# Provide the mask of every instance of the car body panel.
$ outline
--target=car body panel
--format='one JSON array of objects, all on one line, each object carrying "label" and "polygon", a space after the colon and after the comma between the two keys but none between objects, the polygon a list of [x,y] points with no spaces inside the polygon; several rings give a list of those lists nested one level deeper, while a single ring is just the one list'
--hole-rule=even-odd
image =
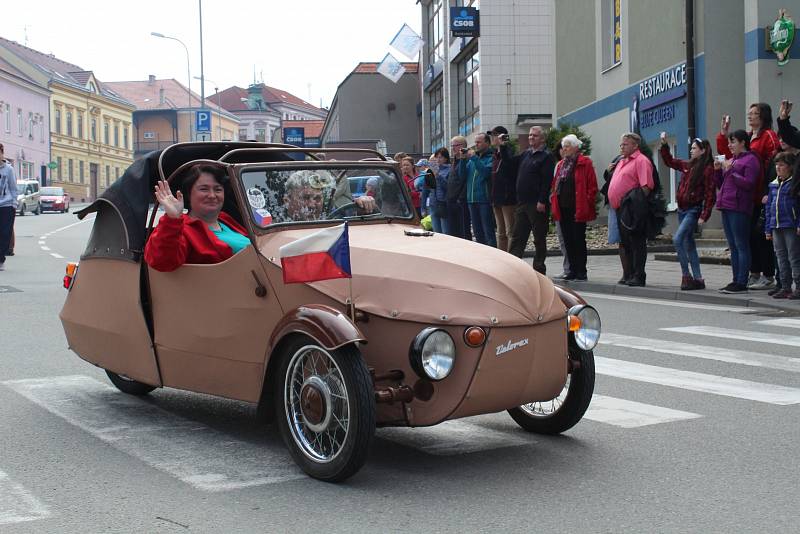
[{"label": "car body panel", "polygon": [[17,205],[20,214],[29,213],[38,213],[40,209],[40,201],[39,182],[34,180],[25,180],[21,181],[17,181],[17,188],[18,192]]},{"label": "car body panel", "polygon": [[40,205],[42,211],[69,211],[70,205],[69,195],[64,192],[63,188],[47,186],[41,189],[40,192]]}]

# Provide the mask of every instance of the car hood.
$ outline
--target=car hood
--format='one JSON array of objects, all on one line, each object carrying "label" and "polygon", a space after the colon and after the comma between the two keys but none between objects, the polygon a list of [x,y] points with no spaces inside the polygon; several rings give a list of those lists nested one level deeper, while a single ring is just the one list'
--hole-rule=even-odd
[{"label": "car hood", "polygon": [[[368,313],[405,320],[451,324],[475,324],[489,327],[518,325],[545,322],[564,317],[565,308],[552,283],[548,278],[537,273],[524,261],[498,249],[442,234],[434,234],[428,237],[405,236],[405,231],[415,227],[402,224],[367,224],[349,226],[353,300],[357,308]],[[304,228],[287,230],[260,236],[257,241],[261,254],[280,267],[278,248],[318,230]],[[328,280],[309,284],[318,290],[342,303],[349,297],[349,284],[347,280]]]}]

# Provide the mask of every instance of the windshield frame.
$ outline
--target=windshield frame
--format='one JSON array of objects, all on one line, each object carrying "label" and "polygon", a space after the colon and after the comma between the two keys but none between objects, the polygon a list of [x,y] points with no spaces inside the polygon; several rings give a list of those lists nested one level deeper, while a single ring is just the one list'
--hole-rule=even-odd
[{"label": "windshield frame", "polygon": [[[261,235],[273,232],[306,227],[324,227],[339,224],[345,220],[350,224],[370,224],[395,222],[419,226],[419,219],[414,209],[410,194],[404,184],[398,167],[394,161],[379,161],[374,159],[367,161],[345,161],[311,160],[234,164],[232,168],[236,179],[234,190],[238,198],[238,203],[243,212],[244,218],[254,234]],[[263,227],[256,224],[249,210],[245,184],[242,177],[243,173],[254,171],[317,169],[343,170],[364,169],[383,170],[394,174],[399,184],[403,186],[401,190],[410,212],[409,217],[382,217],[378,218],[367,215],[362,218],[358,216],[325,220],[280,222]]]}]

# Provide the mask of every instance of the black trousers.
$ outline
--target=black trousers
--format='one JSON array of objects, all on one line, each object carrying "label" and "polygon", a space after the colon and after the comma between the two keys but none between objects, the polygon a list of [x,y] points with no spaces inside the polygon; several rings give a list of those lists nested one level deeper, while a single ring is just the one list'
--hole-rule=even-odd
[{"label": "black trousers", "polygon": [[569,207],[562,207],[560,211],[561,213],[560,225],[570,267],[570,273],[578,277],[585,277],[587,273],[586,222],[575,222],[575,208]]},{"label": "black trousers", "polygon": [[514,228],[509,249],[509,253],[521,258],[527,245],[531,232],[533,232],[535,251],[533,263],[533,268],[542,274],[546,274],[545,262],[547,251],[546,237],[548,232],[549,216],[549,207],[543,212],[539,212],[536,208],[536,203],[517,204],[515,211]]},{"label": "black trousers", "polygon": [[9,206],[0,208],[0,263],[5,263],[6,255],[9,249],[16,211],[13,206]]},{"label": "black trousers", "polygon": [[448,228],[448,235],[458,237],[472,241],[471,222],[469,211],[466,202],[454,201],[447,201],[446,206],[446,216]]},{"label": "black trousers", "polygon": [[751,231],[750,238],[751,258],[750,273],[763,273],[764,277],[775,277],[775,255],[773,242],[766,239],[763,226],[760,217],[762,209],[757,205],[754,209],[751,221]]},{"label": "black trousers", "polygon": [[632,232],[623,225],[619,224],[621,243],[632,269],[631,277],[637,281],[646,282],[645,266],[647,258],[647,241],[645,233],[641,232]]}]

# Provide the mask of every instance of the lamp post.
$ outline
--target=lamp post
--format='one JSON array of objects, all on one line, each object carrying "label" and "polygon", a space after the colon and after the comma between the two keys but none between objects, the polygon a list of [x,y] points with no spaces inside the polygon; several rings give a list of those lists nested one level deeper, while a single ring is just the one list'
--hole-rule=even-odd
[{"label": "lamp post", "polygon": [[219,92],[218,85],[215,81],[207,78],[202,79],[196,76],[195,79],[200,80],[201,84],[207,81],[215,85],[214,89],[217,97],[218,115],[218,141],[222,141],[221,134],[221,111],[220,96]]},{"label": "lamp post", "polygon": [[178,42],[183,46],[186,53],[187,65],[188,91],[189,107],[188,106],[189,114],[188,122],[189,122],[190,137],[189,141],[194,141],[193,129],[191,112],[192,108],[191,80],[189,52],[184,42],[177,38],[165,35],[158,32],[151,32],[152,36],[160,38],[173,40]]}]

